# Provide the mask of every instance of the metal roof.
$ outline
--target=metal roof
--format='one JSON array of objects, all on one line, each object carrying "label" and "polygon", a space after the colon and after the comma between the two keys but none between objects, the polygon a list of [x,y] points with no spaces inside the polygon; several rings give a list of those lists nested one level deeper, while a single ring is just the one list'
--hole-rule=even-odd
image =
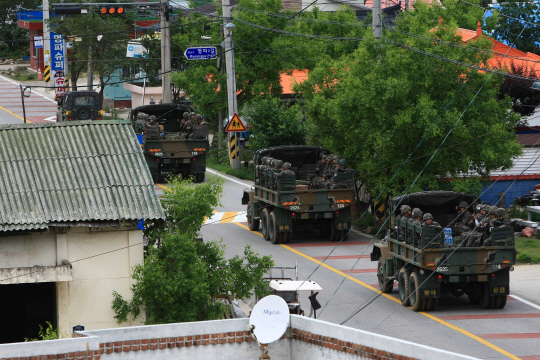
[{"label": "metal roof", "polygon": [[141,149],[129,121],[110,121],[77,121],[57,123],[43,123],[0,126],[0,231],[33,230],[44,230],[50,223],[93,221],[113,221],[147,219],[164,219],[164,213]]}]

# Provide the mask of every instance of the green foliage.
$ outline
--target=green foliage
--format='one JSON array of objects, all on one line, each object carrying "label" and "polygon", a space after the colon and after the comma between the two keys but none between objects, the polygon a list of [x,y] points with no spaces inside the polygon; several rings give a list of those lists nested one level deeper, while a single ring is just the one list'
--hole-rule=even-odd
[{"label": "green foliage", "polygon": [[243,256],[237,255],[227,260],[224,256],[224,245],[214,241],[202,243],[195,240],[204,219],[212,215],[212,209],[218,205],[222,192],[223,179],[210,176],[206,182],[195,186],[190,180],[180,180],[172,177],[169,181],[169,190],[164,193],[163,205],[166,210],[167,218],[165,224],[156,224],[145,231],[151,245],[147,247],[144,264],[135,266],[132,277],[137,281],[131,288],[132,300],[127,300],[114,290],[112,306],[118,323],[126,321],[130,315],[134,318],[139,317],[142,307],[146,306],[147,324],[211,320],[220,318],[227,309],[218,298],[221,294],[232,295],[237,298],[248,298],[254,292],[259,296],[264,296],[267,288],[262,277],[274,263],[269,256],[258,257],[248,245],[245,249]]},{"label": "green foliage", "polygon": [[527,52],[540,53],[537,43],[540,36],[540,29],[535,25],[525,24],[511,18],[515,18],[535,24],[538,22],[538,14],[540,11],[540,4],[534,2],[510,0],[499,4],[496,9],[492,9],[493,15],[493,22],[488,25],[488,32],[494,31],[490,35],[498,40],[505,42],[513,46],[522,51]]},{"label": "green foliage", "polygon": [[30,9],[36,9],[42,4],[42,0],[0,0],[0,39],[2,39],[2,46],[6,46],[6,52],[2,51],[2,57],[11,58],[17,58],[23,56],[23,53],[27,53],[29,42],[29,31],[18,27],[17,18],[17,11],[19,8]]},{"label": "green foliage", "polygon": [[244,116],[250,124],[253,135],[250,139],[250,146],[254,149],[260,149],[272,146],[285,145],[305,145],[306,129],[302,117],[302,115],[297,106],[288,107],[288,103],[283,103],[277,98],[272,98],[271,97],[258,99],[253,101],[247,106],[245,106],[242,112]]},{"label": "green foliage", "polygon": [[253,164],[250,164],[247,170],[243,167],[243,161],[239,170],[235,170],[228,164],[222,164],[214,161],[214,158],[207,158],[207,166],[214,169],[229,175],[232,175],[240,179],[249,180],[254,181],[254,169]]},{"label": "green foliage", "polygon": [[517,262],[522,263],[532,263],[536,264],[540,263],[540,240],[533,238],[524,238],[520,237],[516,238],[516,242],[517,258]]},{"label": "green foliage", "polygon": [[66,332],[61,332],[60,329],[56,330],[53,326],[51,322],[47,321],[46,320],[47,327],[44,328],[40,323],[39,327],[40,329],[37,338],[25,338],[25,342],[36,341],[53,340],[61,338],[68,338],[68,336]]},{"label": "green foliage", "polygon": [[[439,175],[451,178],[450,185],[461,190],[480,189],[482,178],[486,178],[490,170],[511,167],[513,158],[522,153],[512,129],[519,116],[512,112],[508,100],[499,102],[496,98],[503,76],[494,76],[446,61],[426,56],[385,41],[375,41],[371,34],[367,34],[356,51],[335,61],[322,61],[310,74],[309,80],[297,86],[297,91],[302,92],[305,99],[303,109],[314,126],[308,127],[312,132],[309,137],[348,160],[350,166],[367,175],[366,186],[377,194],[390,180],[397,169],[391,167],[404,161],[415,149],[423,137],[428,136],[415,152],[413,157],[428,155],[418,160],[409,162],[396,176],[387,193],[398,194],[408,189],[454,124],[458,124],[445,141],[443,147],[450,147],[439,152],[423,172],[412,191],[420,191],[426,188],[433,190],[449,185],[440,181]],[[464,44],[456,33],[458,22],[450,10],[417,2],[415,16],[407,14],[399,18],[394,31],[385,33],[384,38],[428,53],[477,66],[486,62],[488,57],[476,49],[489,49],[492,44],[482,38],[470,45],[470,50],[434,42],[437,38],[449,43]],[[459,121],[460,117],[480,88],[483,95],[477,97]],[[479,175],[465,180],[454,181],[462,175],[471,173]],[[419,34],[426,39],[408,36],[402,32]],[[439,25],[439,16],[443,16],[443,26]],[[468,88],[462,89],[465,80]],[[429,131],[439,117],[437,124]]]},{"label": "green foliage", "polygon": [[222,165],[228,165],[230,161],[229,160],[229,154],[226,136],[223,133],[219,132],[214,135],[212,147],[209,153],[210,160],[215,163]]},{"label": "green foliage", "polygon": [[370,212],[366,212],[364,216],[360,219],[356,225],[358,228],[363,229],[367,228],[369,226],[373,226],[375,221],[375,219],[374,215]]}]

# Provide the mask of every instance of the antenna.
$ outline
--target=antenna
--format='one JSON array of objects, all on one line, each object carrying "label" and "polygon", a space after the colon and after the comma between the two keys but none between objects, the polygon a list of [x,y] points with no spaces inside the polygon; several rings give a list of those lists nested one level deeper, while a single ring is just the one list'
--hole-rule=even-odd
[{"label": "antenna", "polygon": [[283,298],[275,295],[269,295],[260,300],[253,309],[250,317],[249,324],[253,329],[253,333],[260,344],[268,344],[280,339],[288,327],[290,322],[290,317],[288,305]]}]

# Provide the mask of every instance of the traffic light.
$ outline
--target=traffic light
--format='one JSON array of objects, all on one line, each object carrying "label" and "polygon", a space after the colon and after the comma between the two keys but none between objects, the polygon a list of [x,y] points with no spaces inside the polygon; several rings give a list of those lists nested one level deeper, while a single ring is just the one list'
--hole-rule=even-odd
[{"label": "traffic light", "polygon": [[54,9],[54,13],[57,15],[66,15],[77,14],[81,14],[81,7],[79,6],[55,6]]},{"label": "traffic light", "polygon": [[100,6],[100,13],[103,14],[124,14],[125,10],[123,6]]}]

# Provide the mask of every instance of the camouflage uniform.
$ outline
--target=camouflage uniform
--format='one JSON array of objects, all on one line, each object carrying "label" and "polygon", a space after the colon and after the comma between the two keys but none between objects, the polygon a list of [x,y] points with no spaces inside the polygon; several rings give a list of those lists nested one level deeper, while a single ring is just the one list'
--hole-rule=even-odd
[{"label": "camouflage uniform", "polygon": [[422,211],[418,208],[414,208],[412,211],[412,217],[406,220],[409,222],[414,224],[415,225],[421,226],[423,223],[422,219],[421,221],[423,215]]},{"label": "camouflage uniform", "polygon": [[[442,229],[441,225],[438,222],[434,221],[433,220],[433,216],[429,213],[425,213],[423,216],[423,222],[421,226],[424,227],[432,227]],[[431,220],[433,221],[429,224],[428,225],[427,220]]]},{"label": "camouflage uniform", "polygon": [[288,162],[284,162],[282,167],[282,171],[279,175],[279,176],[286,175],[295,175],[294,171],[290,170],[291,166],[292,165]]},{"label": "camouflage uniform", "polygon": [[405,234],[403,228],[399,227],[397,227],[397,220],[403,220],[407,221],[410,217],[409,211],[410,213],[411,209],[408,205],[402,205],[400,209],[401,213],[401,214],[396,217],[396,219],[397,239],[400,241],[404,241],[405,237]]},{"label": "camouflage uniform", "polygon": [[471,230],[468,224],[469,224],[470,220],[472,216],[471,212],[467,210],[468,206],[468,203],[462,200],[459,204],[459,209],[463,208],[464,210],[463,211],[459,213],[457,220],[454,225],[454,229],[463,237],[463,233],[470,232]]},{"label": "camouflage uniform", "polygon": [[262,157],[261,160],[261,164],[257,165],[256,164],[255,170],[256,168],[255,177],[255,182],[258,186],[260,184],[260,180],[261,170],[264,168],[267,157]]},{"label": "camouflage uniform", "polygon": [[272,163],[273,166],[272,171],[273,174],[276,174],[276,178],[274,180],[273,178],[272,188],[273,190],[277,190],[277,178],[282,175],[281,174],[282,171],[281,168],[283,164],[283,162],[282,160],[275,159]]}]

